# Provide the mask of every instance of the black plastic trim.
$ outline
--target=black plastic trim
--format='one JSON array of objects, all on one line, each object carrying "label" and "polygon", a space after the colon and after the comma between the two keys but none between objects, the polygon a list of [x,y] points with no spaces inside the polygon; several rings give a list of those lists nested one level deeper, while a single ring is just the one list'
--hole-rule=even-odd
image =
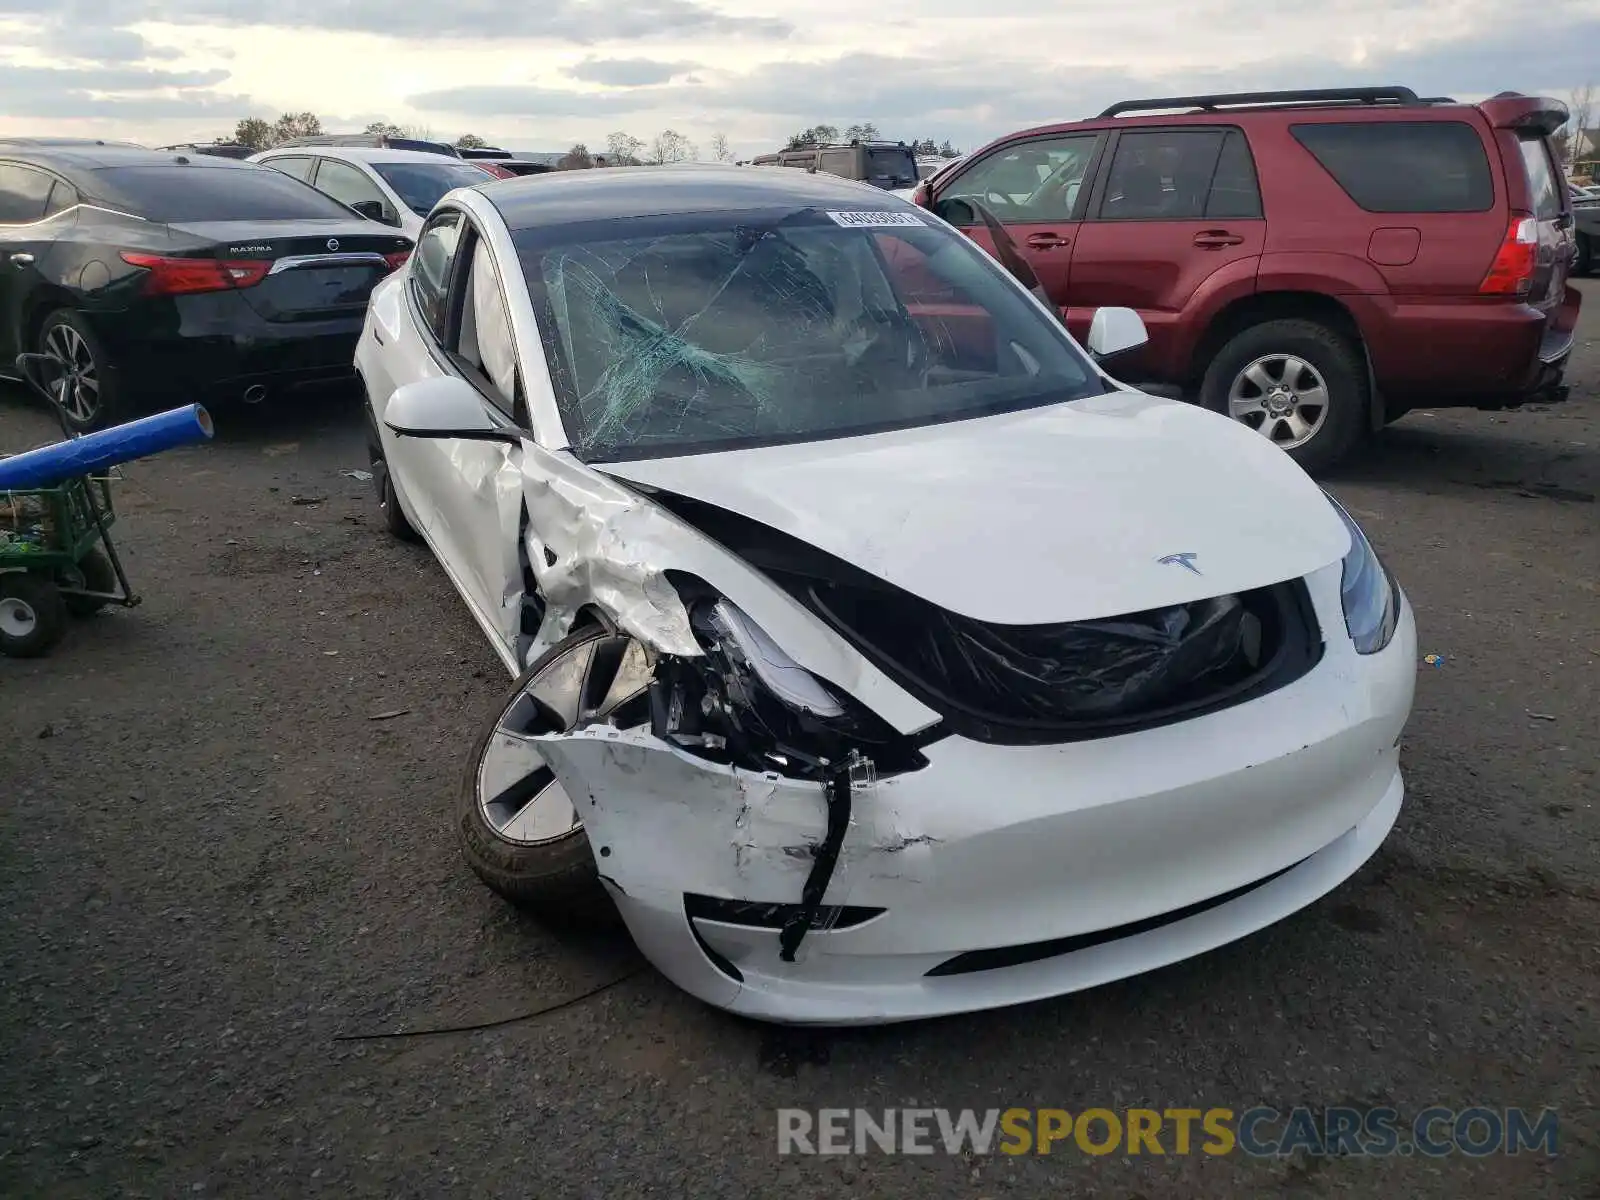
[{"label": "black plastic trim", "polygon": [[926,977],[948,977],[1018,966],[1062,956],[1150,932],[1217,908],[1261,888],[1301,865],[1304,859],[1257,881],[1193,904],[1139,921],[1084,934],[1013,946],[964,952],[944,961],[926,972]]}]

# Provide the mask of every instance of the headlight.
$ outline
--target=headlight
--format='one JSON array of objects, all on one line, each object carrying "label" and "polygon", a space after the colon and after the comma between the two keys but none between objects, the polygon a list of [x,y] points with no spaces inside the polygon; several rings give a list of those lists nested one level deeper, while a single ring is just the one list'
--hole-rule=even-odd
[{"label": "headlight", "polygon": [[1341,597],[1347,629],[1358,653],[1365,655],[1377,653],[1390,643],[1397,627],[1400,609],[1399,588],[1358,525],[1339,503],[1330,495],[1329,499],[1350,533],[1352,545],[1342,564]]},{"label": "headlight", "polygon": [[663,657],[652,690],[652,732],[693,753],[753,770],[776,771],[792,776],[822,778],[848,760],[853,753],[872,759],[879,776],[915,768],[924,762],[912,742],[853,699],[796,664],[748,615],[723,597],[705,594],[687,599],[691,626],[706,654],[698,659]]}]

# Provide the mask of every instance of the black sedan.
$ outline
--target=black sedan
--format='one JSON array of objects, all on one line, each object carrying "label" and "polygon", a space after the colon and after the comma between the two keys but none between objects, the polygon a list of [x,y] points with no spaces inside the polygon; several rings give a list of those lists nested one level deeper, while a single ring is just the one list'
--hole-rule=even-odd
[{"label": "black sedan", "polygon": [[405,262],[411,240],[363,217],[298,180],[267,168],[214,156],[188,155],[106,145],[50,146],[0,142],[0,371],[7,372],[22,351],[46,353],[62,364],[56,396],[73,427],[86,430],[116,423],[160,403],[258,401],[291,386],[349,376],[369,294],[376,282]]}]

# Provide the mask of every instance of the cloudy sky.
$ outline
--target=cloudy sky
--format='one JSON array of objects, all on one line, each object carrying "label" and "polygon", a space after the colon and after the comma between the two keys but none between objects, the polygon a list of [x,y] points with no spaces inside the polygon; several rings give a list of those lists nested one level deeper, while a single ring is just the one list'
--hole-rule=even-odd
[{"label": "cloudy sky", "polygon": [[0,0],[0,133],[90,134],[156,143],[225,136],[239,117],[310,108],[333,130],[357,129],[374,118],[427,128],[444,138],[472,131],[511,148],[557,150],[581,140],[596,148],[616,129],[647,139],[664,128],[678,129],[703,148],[721,130],[741,155],[767,149],[789,132],[819,122],[874,121],[886,136],[949,138],[964,149],[1025,125],[1089,115],[1119,97],[1207,91],[1393,82],[1469,100],[1507,89],[1558,95],[1600,78],[1600,0],[1144,0],[1140,3],[1012,0],[614,0]]}]

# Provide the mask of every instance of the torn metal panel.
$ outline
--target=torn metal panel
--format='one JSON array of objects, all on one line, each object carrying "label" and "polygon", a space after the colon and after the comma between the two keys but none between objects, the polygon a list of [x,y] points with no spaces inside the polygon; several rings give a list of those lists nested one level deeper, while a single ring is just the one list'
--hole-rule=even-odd
[{"label": "torn metal panel", "polygon": [[934,711],[905,692],[750,565],[627,486],[598,473],[564,453],[548,451],[525,440],[522,451],[521,491],[528,507],[527,560],[546,608],[537,633],[521,652],[525,666],[564,637],[583,606],[595,605],[621,630],[658,652],[696,659],[702,653],[680,596],[664,574],[668,567],[697,576],[729,597],[796,663],[842,689],[904,733],[924,729],[939,719]]},{"label": "torn metal panel", "polygon": [[[741,770],[696,758],[642,731],[597,726],[532,739],[573,800],[603,874],[629,896],[656,896],[680,904],[687,880],[696,892],[717,898],[799,903],[818,848],[827,833],[828,808],[822,784]],[[926,883],[931,869],[930,838],[910,824],[898,801],[897,779],[879,780],[869,793],[858,797],[823,904],[844,905],[858,882],[875,880]]]}]

